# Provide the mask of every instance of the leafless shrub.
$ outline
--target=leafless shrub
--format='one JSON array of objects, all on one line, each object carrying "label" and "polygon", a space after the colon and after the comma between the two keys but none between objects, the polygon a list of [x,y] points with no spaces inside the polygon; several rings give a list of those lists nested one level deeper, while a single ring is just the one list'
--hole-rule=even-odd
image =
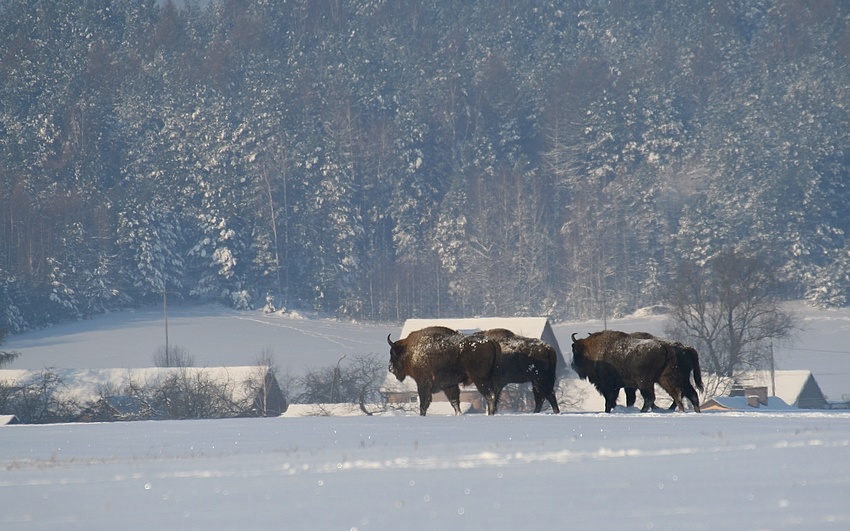
[{"label": "leafless shrub", "polygon": [[157,367],[192,367],[196,364],[194,358],[184,347],[176,345],[177,346],[169,346],[167,350],[165,346],[160,346],[154,355],[154,365]]},{"label": "leafless shrub", "polygon": [[374,354],[354,356],[350,362],[311,370],[304,374],[297,382],[301,389],[295,400],[297,403],[312,404],[322,404],[349,403],[358,404],[361,410],[369,416],[373,413],[367,406],[371,404],[383,404],[385,400],[380,391],[380,387],[386,375],[386,367],[383,359]]},{"label": "leafless shrub", "polygon": [[247,407],[243,404],[234,403],[233,397],[233,387],[236,383],[230,380],[218,381],[200,371],[191,371],[183,369],[168,376],[155,386],[152,393],[153,400],[157,407],[164,411],[168,418],[178,419],[222,418],[236,416]]},{"label": "leafless shrub", "polygon": [[42,423],[67,421],[73,418],[74,412],[79,411],[80,407],[73,399],[61,397],[61,391],[64,387],[64,382],[58,373],[51,369],[47,369],[37,373],[29,380],[13,386],[6,385],[0,398],[6,402],[5,408],[17,417],[21,423]]}]

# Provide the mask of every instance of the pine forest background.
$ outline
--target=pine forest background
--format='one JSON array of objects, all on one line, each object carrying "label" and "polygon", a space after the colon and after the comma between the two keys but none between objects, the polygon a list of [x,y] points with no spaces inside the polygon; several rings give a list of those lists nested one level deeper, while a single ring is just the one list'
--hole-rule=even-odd
[{"label": "pine forest background", "polygon": [[716,0],[700,2],[360,0],[165,2],[129,0],[0,0],[0,325],[16,331],[117,309],[173,300],[221,300],[236,307],[299,307],[358,319],[395,321],[417,316],[544,315],[560,318],[600,317],[660,303],[680,261],[702,264],[728,247],[769,255],[780,274],[783,298],[804,298],[822,306],[845,306],[850,292],[850,63],[850,3],[839,1]]}]

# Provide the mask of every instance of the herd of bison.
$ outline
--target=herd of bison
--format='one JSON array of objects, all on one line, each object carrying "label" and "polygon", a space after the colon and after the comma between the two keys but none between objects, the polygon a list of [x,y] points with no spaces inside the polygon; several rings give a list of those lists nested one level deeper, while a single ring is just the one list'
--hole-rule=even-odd
[{"label": "herd of bison", "polygon": [[[407,337],[394,342],[387,336],[390,347],[389,371],[400,381],[410,376],[417,384],[421,415],[425,416],[434,392],[443,391],[457,414],[461,414],[459,385],[474,385],[487,401],[487,414],[495,414],[501,390],[509,383],[531,383],[535,404],[534,412],[540,412],[546,399],[556,414],[560,412],[555,393],[558,352],[543,340],[519,336],[506,329],[494,329],[467,335],[446,327],[432,326],[410,333]],[[655,409],[655,384],[659,385],[674,399],[670,409],[684,410],[683,399],[687,398],[696,412],[700,412],[697,392],[691,382],[691,373],[697,389],[704,389],[696,350],[684,344],[659,338],[647,333],[629,333],[607,330],[579,339],[572,335],[572,367],[579,377],[593,384],[605,400],[605,411],[610,412],[615,406],[620,389],[625,389],[627,406],[633,406],[639,390],[644,402],[641,412]]]}]

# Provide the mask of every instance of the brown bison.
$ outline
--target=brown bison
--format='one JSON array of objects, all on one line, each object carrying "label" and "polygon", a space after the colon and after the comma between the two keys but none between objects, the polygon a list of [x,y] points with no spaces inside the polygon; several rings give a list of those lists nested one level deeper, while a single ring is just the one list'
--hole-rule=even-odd
[{"label": "brown bison", "polygon": [[479,332],[472,335],[491,339],[499,343],[500,353],[497,363],[496,392],[497,400],[506,384],[531,382],[535,403],[534,413],[541,412],[544,399],[548,400],[554,413],[560,412],[555,392],[556,369],[558,353],[551,345],[539,339],[520,336],[507,329],[498,328]]},{"label": "brown bison", "polygon": [[[645,400],[641,411],[648,411],[655,403],[655,384],[657,383],[669,394],[680,411],[684,411],[682,396],[684,392],[699,412],[695,393],[691,395],[688,389],[692,390],[689,379],[693,365],[683,366],[689,355],[685,353],[679,354],[668,342],[652,337],[637,337],[618,331],[604,331],[591,334],[586,338],[578,340],[573,333],[573,354],[572,367],[580,377],[591,382],[605,399],[605,411],[609,412],[615,407],[620,388],[639,389]],[[686,387],[682,381],[688,382]]]},{"label": "brown bison", "polygon": [[[672,342],[645,332],[634,332],[629,335],[639,339],[653,339],[663,342],[673,349],[676,359],[675,374],[673,378],[679,380],[683,398],[687,398],[696,412],[700,412],[698,395],[696,390],[691,383],[690,376],[692,372],[697,389],[703,391],[704,387],[701,375],[701,370],[697,352],[694,348],[679,342]],[[624,391],[626,395],[626,403],[628,407],[634,406],[636,399],[636,388],[625,387]],[[675,410],[677,406],[675,401],[669,406],[669,410]],[[651,408],[656,409],[655,403],[651,403]],[[647,397],[643,396],[645,402]]]},{"label": "brown bison", "polygon": [[485,338],[466,336],[454,330],[444,327],[435,326],[412,332],[405,338],[393,342],[388,334],[387,340],[390,346],[389,370],[401,382],[409,375],[416,383],[420,402],[420,415],[425,416],[434,392],[444,391],[457,414],[461,413],[459,384],[469,385],[473,383],[487,401],[487,413],[491,415],[496,413],[495,369],[499,351],[498,343]]}]

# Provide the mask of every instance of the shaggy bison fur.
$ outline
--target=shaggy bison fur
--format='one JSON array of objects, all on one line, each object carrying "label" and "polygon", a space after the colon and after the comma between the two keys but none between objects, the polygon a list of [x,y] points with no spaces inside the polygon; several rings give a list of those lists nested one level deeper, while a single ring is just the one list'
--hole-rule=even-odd
[{"label": "shaggy bison fur", "polygon": [[671,343],[648,335],[632,335],[617,331],[604,331],[591,334],[586,338],[578,340],[573,333],[573,354],[572,367],[582,379],[590,381],[605,399],[605,411],[609,412],[615,407],[620,388],[632,389],[632,397],[635,389],[639,390],[644,398],[644,404],[641,411],[647,411],[655,405],[655,383],[659,384],[673,399],[675,405],[680,411],[684,411],[683,394],[691,401],[695,411],[699,411],[698,398],[690,383],[690,373],[694,372],[697,385],[701,387],[701,377],[696,376],[699,362],[694,363],[697,352],[689,347],[677,348]]},{"label": "shaggy bison fur", "polygon": [[393,342],[388,334],[387,340],[390,346],[389,370],[401,382],[409,375],[416,383],[420,402],[420,415],[425,416],[432,399],[432,394],[441,391],[445,392],[457,415],[461,413],[459,384],[469,385],[474,384],[487,401],[487,413],[491,415],[496,413],[496,400],[495,372],[499,349],[498,343],[487,338],[467,336],[449,328],[436,326],[412,332],[405,338]]},{"label": "shaggy bison fur", "polygon": [[551,345],[539,339],[520,336],[507,329],[499,328],[475,333],[473,337],[484,337],[498,342],[501,351],[497,361],[496,382],[496,398],[500,396],[502,390],[507,384],[531,382],[535,403],[534,413],[542,411],[544,399],[548,401],[554,413],[560,412],[555,392],[556,369],[558,353]]},{"label": "shaggy bison fur", "polygon": [[[653,339],[663,342],[673,349],[676,357],[676,373],[680,383],[683,398],[687,398],[696,412],[700,412],[698,394],[691,382],[690,377],[692,373],[697,390],[704,390],[697,350],[680,342],[669,341],[645,332],[633,332],[631,336],[640,339]],[[624,391],[626,396],[626,406],[633,407],[636,401],[636,388],[625,387]],[[670,411],[676,409],[677,405],[674,400],[669,407]],[[651,408],[656,410],[656,405],[652,403]],[[648,397],[643,397],[645,402]]]}]

